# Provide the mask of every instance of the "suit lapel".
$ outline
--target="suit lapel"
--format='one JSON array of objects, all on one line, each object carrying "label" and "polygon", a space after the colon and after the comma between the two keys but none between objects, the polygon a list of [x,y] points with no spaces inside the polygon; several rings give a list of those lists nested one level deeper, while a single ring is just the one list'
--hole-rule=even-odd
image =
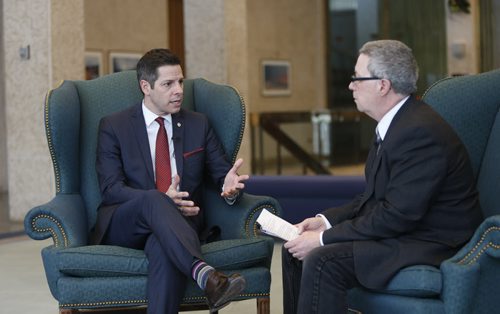
[{"label": "suit lapel", "polygon": [[154,175],[148,137],[145,124],[144,117],[142,113],[142,103],[136,106],[134,111],[131,117],[131,122],[139,149],[140,151],[149,176],[154,186],[155,184]]},{"label": "suit lapel", "polygon": [[358,212],[373,194],[375,189],[375,181],[376,175],[380,166],[382,157],[384,154],[384,143],[389,146],[388,141],[390,141],[392,132],[397,132],[393,130],[397,127],[398,121],[404,117],[410,105],[415,102],[413,96],[410,96],[406,102],[402,106],[394,117],[385,136],[384,141],[380,144],[381,146],[379,151],[377,155],[376,137],[374,137],[373,145],[370,151],[367,159],[365,171],[365,175],[367,179],[367,183],[366,187],[365,192],[358,208]]},{"label": "suit lapel", "polygon": [[[183,159],[184,126],[184,118],[182,114],[182,110],[178,113],[172,115],[172,129],[173,135],[172,135],[174,143],[174,151],[176,162],[177,172],[180,178],[182,178],[183,169],[183,165],[184,157]],[[181,182],[182,184],[182,179]]]}]

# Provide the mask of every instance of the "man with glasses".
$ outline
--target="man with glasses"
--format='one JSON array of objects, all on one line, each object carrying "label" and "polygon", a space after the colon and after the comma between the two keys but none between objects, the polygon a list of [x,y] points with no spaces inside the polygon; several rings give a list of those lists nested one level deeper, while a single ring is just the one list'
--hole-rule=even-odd
[{"label": "man with glasses", "polygon": [[358,110],[365,113],[378,122],[374,137],[374,144],[368,155],[365,171],[367,185],[364,192],[349,203],[337,208],[327,209],[315,217],[306,219],[297,225],[301,236],[284,244],[282,260],[285,313],[346,313],[348,307],[346,298],[348,289],[358,286],[374,289],[383,289],[388,282],[400,269],[412,265],[423,264],[439,266],[442,261],[454,255],[462,245],[467,242],[482,219],[472,167],[465,148],[452,128],[429,106],[415,97],[418,67],[410,48],[396,40],[381,40],[366,43],[360,50],[354,73],[349,86]]}]

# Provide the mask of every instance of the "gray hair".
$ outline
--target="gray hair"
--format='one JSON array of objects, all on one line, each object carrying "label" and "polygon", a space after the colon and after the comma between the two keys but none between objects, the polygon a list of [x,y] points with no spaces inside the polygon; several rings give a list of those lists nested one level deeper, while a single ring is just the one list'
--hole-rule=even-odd
[{"label": "gray hair", "polygon": [[416,83],[418,79],[418,66],[411,49],[402,42],[395,40],[378,40],[368,42],[363,45],[359,51],[360,54],[364,54],[370,58],[367,68],[371,75],[381,78],[389,80],[395,92],[400,94],[407,95],[414,93],[417,89]]}]

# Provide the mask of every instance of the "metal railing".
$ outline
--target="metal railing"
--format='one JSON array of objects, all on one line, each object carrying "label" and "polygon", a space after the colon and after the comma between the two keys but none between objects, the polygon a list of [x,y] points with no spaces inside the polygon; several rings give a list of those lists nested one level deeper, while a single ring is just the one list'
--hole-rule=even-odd
[{"label": "metal railing", "polygon": [[[287,134],[281,129],[280,124],[285,123],[302,123],[311,121],[311,112],[269,112],[267,113],[256,113],[251,115],[252,123],[252,172],[264,174],[264,148],[263,133],[266,133],[275,140],[277,145],[276,158],[276,162],[277,174],[281,174],[283,164],[281,151],[284,146],[303,166],[304,175],[309,167],[315,174],[330,174],[330,170],[324,166],[311,154],[305,150]],[[259,140],[259,164],[257,167],[256,144],[256,139],[257,135]],[[255,134],[258,127],[258,135]]]},{"label": "metal railing", "polygon": [[[273,112],[251,113],[250,117],[251,121],[251,129],[252,173],[264,174],[266,166],[264,159],[264,134],[268,135],[276,142],[276,172],[279,176],[283,171],[283,158],[282,149],[285,148],[302,166],[302,171],[305,175],[309,169],[316,174],[332,174],[329,167],[328,162],[331,158],[330,154],[334,148],[335,140],[328,135],[328,139],[319,140],[318,135],[319,130],[314,129],[320,127],[316,122],[322,120],[328,121],[330,129],[335,124],[346,122],[359,122],[361,115],[358,111],[337,111],[325,110],[321,111],[322,119],[318,119],[314,112],[308,111],[284,112]],[[290,136],[282,129],[281,125],[291,123],[313,123],[313,129],[315,135],[314,152],[309,152],[303,148]],[[324,157],[328,159],[325,166]],[[324,119],[324,115],[328,115],[328,119]],[[326,152],[327,156],[322,153]]]}]

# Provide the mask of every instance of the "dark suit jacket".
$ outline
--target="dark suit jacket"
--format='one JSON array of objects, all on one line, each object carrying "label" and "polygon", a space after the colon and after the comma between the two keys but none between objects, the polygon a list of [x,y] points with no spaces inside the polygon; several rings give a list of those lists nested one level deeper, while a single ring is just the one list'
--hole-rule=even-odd
[{"label": "dark suit jacket", "polygon": [[[142,111],[142,104],[138,104],[122,111],[111,115],[102,119],[99,126],[96,167],[102,198],[102,202],[99,208],[97,222],[91,237],[90,243],[100,243],[105,233],[114,210],[122,203],[140,196],[142,191],[156,189],[152,162],[146,128]],[[198,113],[181,109],[179,113],[172,115],[173,137],[177,169],[180,179],[180,190],[189,192],[190,198],[199,206],[202,197],[203,179],[208,174],[215,183],[221,187],[225,176],[231,167],[219,142],[205,115]],[[196,229],[200,231],[203,225],[203,209],[200,207],[200,214],[189,218]]]},{"label": "dark suit jacket", "polygon": [[357,277],[361,284],[369,288],[382,288],[399,269],[409,265],[424,264],[438,266],[443,260],[452,256],[470,237],[482,219],[472,168],[467,152],[458,137],[449,125],[432,108],[411,96],[400,109],[392,121],[378,155],[373,147],[369,154],[365,170],[367,185],[364,193],[348,204],[339,208],[329,209],[323,213],[334,227],[324,232],[323,238],[324,244],[346,241],[353,241],[354,260]]}]

